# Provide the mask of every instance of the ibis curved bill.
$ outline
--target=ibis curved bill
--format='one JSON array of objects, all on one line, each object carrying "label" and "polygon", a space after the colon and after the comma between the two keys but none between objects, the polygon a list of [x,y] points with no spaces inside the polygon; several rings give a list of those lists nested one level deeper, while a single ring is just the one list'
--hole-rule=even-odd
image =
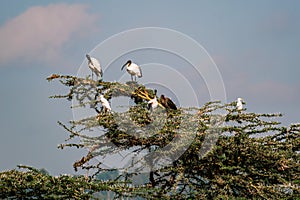
[{"label": "ibis curved bill", "polygon": [[135,81],[136,81],[136,77],[141,78],[142,76],[142,74],[141,67],[134,63],[130,60],[129,60],[122,66],[121,70],[123,70],[126,65],[126,68],[127,72],[131,75],[131,79],[133,82],[133,77],[135,77]]},{"label": "ibis curved bill", "polygon": [[88,61],[88,67],[91,69],[92,73],[92,80],[93,78],[93,73],[95,73],[97,77],[97,80],[98,78],[103,76],[103,72],[101,67],[100,64],[100,63],[96,58],[92,57],[91,57],[87,54],[86,53],[86,57]]}]

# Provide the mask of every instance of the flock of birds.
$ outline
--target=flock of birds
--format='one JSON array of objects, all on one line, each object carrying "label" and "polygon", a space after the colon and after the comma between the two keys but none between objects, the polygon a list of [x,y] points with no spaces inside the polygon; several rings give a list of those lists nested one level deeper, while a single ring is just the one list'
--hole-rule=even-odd
[{"label": "flock of birds", "polygon": [[[121,70],[123,70],[125,66],[127,71],[131,76],[131,81],[136,81],[136,77],[141,78],[142,76],[142,71],[140,66],[134,63],[130,60],[129,60],[122,66]],[[86,57],[88,61],[88,66],[91,70],[92,72],[92,78],[93,80],[93,75],[94,73],[97,77],[98,80],[100,78],[99,77],[103,78],[103,72],[99,62],[96,58],[89,56],[91,55],[86,54]],[[166,97],[163,95],[160,96],[160,101],[161,105],[167,109],[177,110],[177,108],[175,104],[170,98]],[[154,91],[154,98],[148,101],[148,105],[147,108],[152,111],[157,108],[159,104],[156,96],[157,92],[156,88]],[[101,94],[99,97],[99,100],[105,112],[109,112],[111,111],[111,107],[107,99]]]},{"label": "flock of birds", "polygon": [[[142,72],[141,67],[134,63],[130,60],[129,60],[122,66],[121,70],[123,70],[125,66],[127,71],[131,76],[131,81],[136,81],[136,77],[141,78],[142,76]],[[100,63],[97,59],[86,54],[86,57],[88,61],[88,67],[91,69],[92,73],[92,80],[94,72],[98,79],[103,77],[103,72]],[[160,97],[160,102],[162,106],[168,110],[169,109],[173,110],[177,110],[177,108],[175,104],[170,98],[166,97],[162,94]],[[148,105],[147,108],[152,111],[157,108],[159,104],[156,96],[157,92],[156,88],[154,91],[154,98],[148,101]],[[99,100],[105,112],[109,112],[111,111],[111,107],[107,99],[101,94],[99,97]],[[236,108],[240,113],[243,109],[243,99],[238,97],[236,105]]]}]

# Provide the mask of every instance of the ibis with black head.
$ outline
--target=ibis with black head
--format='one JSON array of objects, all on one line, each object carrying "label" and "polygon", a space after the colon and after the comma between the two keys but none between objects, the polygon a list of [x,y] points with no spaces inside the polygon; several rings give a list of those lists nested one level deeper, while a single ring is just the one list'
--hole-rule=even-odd
[{"label": "ibis with black head", "polygon": [[89,56],[91,55],[86,54],[86,57],[88,61],[88,67],[91,69],[92,73],[92,80],[93,78],[93,74],[95,73],[97,77],[97,79],[100,79],[98,78],[103,76],[103,72],[101,66],[100,67],[100,63],[96,58]]},{"label": "ibis with black head", "polygon": [[237,102],[236,107],[239,113],[240,112],[243,110],[243,99],[241,98],[237,98]]},{"label": "ibis with black head", "polygon": [[110,104],[109,103],[107,99],[101,94],[99,97],[100,101],[102,105],[102,111],[104,108],[104,112],[110,112],[111,110]]},{"label": "ibis with black head", "polygon": [[[123,70],[126,65],[126,68],[127,72],[131,75],[131,79],[132,81],[136,81],[136,78],[136,77],[141,78],[142,76],[142,71],[140,66],[134,63],[130,60],[129,60],[122,66],[121,70]],[[133,79],[134,77],[135,79]]]},{"label": "ibis with black head", "polygon": [[157,90],[155,88],[154,93],[154,98],[148,101],[148,107],[147,107],[149,111],[151,108],[152,111],[156,108],[158,107],[158,103],[156,95],[157,94]]}]

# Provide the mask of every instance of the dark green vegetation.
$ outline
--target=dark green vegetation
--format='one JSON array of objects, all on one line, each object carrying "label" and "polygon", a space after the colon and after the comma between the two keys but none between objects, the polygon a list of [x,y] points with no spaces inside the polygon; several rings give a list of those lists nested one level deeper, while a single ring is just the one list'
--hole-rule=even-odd
[{"label": "dark green vegetation", "polygon": [[[94,110],[94,115],[75,121],[71,121],[66,125],[58,122],[67,132],[69,136],[64,144],[58,146],[63,149],[67,147],[86,148],[90,151],[74,162],[74,170],[80,169],[89,171],[89,176],[80,176],[76,177],[66,176],[54,177],[31,168],[25,172],[13,170],[0,174],[0,198],[10,197],[15,198],[72,198],[77,199],[134,197],[140,199],[274,199],[300,199],[300,193],[300,124],[293,124],[288,127],[281,126],[276,120],[281,114],[261,114],[237,111],[235,102],[224,104],[217,102],[209,102],[200,108],[180,108],[166,111],[161,105],[153,112],[147,111],[147,100],[153,99],[154,91],[134,82],[123,84],[116,82],[100,82],[69,76],[52,75],[48,80],[59,79],[61,83],[70,88],[69,92],[65,95],[57,95],[52,98],[63,98],[75,100],[77,107]],[[162,156],[169,157],[173,163],[160,169],[155,167],[155,160],[147,156],[144,164],[148,166],[151,172],[147,173],[137,171],[105,169],[97,157],[118,153],[133,148],[136,155],[144,151],[151,152],[158,157]],[[137,103],[123,113],[103,112],[97,104],[97,97],[101,92],[105,98],[111,100],[120,96],[131,98]],[[178,159],[172,160],[175,151],[186,146],[186,141],[190,141]],[[146,134],[135,134],[132,127],[147,128]],[[163,152],[158,151],[171,143],[175,144]],[[89,134],[90,130],[94,130],[93,134]],[[173,142],[179,138],[178,142]]]}]

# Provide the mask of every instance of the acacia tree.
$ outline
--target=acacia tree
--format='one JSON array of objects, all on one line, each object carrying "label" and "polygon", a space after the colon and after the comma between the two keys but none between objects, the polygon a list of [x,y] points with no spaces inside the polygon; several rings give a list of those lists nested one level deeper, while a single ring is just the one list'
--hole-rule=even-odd
[{"label": "acacia tree", "polygon": [[[154,91],[134,82],[121,83],[115,82],[94,81],[75,77],[54,75],[48,79],[59,78],[64,85],[70,87],[70,92],[66,95],[53,96],[63,98],[74,99],[78,106],[91,106],[88,108],[96,110],[94,115],[75,121],[71,121],[69,127],[60,123],[69,133],[69,139],[79,138],[79,141],[62,144],[60,148],[68,146],[75,146],[79,148],[88,148],[89,152],[73,164],[75,170],[79,168],[88,170],[93,169],[92,176],[108,170],[98,158],[112,154],[121,153],[127,150],[134,152],[136,157],[131,160],[133,163],[120,170],[120,179],[129,181],[127,185],[135,189],[143,189],[147,198],[215,198],[219,197],[272,198],[294,197],[299,195],[299,136],[300,124],[294,124],[289,127],[283,127],[273,118],[282,116],[279,114],[261,114],[237,111],[235,102],[224,104],[217,102],[208,102],[200,108],[181,108],[175,111],[162,108],[150,113],[146,108],[147,101],[154,97]],[[129,107],[126,112],[114,113],[100,111],[97,107],[97,98],[98,94],[103,94],[108,100],[121,96],[132,98],[136,104]],[[145,177],[143,183],[139,185],[134,185],[134,177],[142,173]],[[89,136],[86,130],[95,130],[100,127],[102,133],[95,136]],[[169,165],[157,167],[162,161],[158,159],[170,160]],[[186,147],[184,152],[175,160],[172,156],[177,155],[182,147]],[[150,152],[148,156],[139,157],[145,151]],[[149,170],[148,176],[142,172],[145,167]],[[253,137],[261,133],[266,135],[263,137]],[[123,193],[124,196],[132,196],[132,193]],[[175,138],[181,139],[173,145]],[[184,145],[192,139],[188,147]],[[163,148],[171,144],[170,148]],[[135,170],[130,170],[133,166]]]},{"label": "acacia tree", "polygon": [[[58,122],[68,133],[68,137],[64,143],[58,146],[62,149],[67,147],[84,148],[88,149],[87,153],[73,163],[75,171],[79,169],[88,171],[86,178],[80,177],[80,187],[73,186],[77,195],[70,198],[96,198],[95,194],[100,191],[110,191],[110,197],[118,198],[129,197],[152,199],[245,199],[251,198],[264,199],[295,199],[300,197],[300,167],[299,163],[300,131],[300,124],[293,124],[288,127],[283,126],[276,120],[282,114],[260,114],[237,110],[235,102],[224,104],[220,102],[208,102],[199,108],[180,108],[176,110],[165,109],[160,103],[156,110],[152,111],[147,110],[147,101],[154,98],[154,91],[134,82],[121,83],[115,82],[94,81],[90,79],[58,75],[54,74],[48,78],[48,82],[56,79],[69,88],[68,94],[51,96],[54,98],[65,98],[73,101],[73,109],[86,109],[92,111],[92,115],[66,123]],[[104,112],[99,104],[98,97],[102,93],[106,99],[111,100],[120,96],[131,98],[135,103],[124,112]],[[129,161],[124,165],[118,165],[107,167],[102,158],[121,154],[124,160],[130,157]],[[79,180],[74,178],[74,184]]]}]

